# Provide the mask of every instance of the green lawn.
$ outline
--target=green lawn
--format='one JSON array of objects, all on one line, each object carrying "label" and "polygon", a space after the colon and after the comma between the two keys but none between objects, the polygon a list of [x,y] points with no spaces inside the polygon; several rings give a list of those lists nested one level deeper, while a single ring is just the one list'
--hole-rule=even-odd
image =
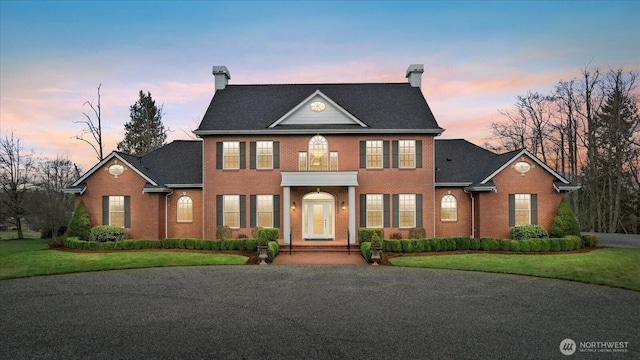
[{"label": "green lawn", "polygon": [[640,290],[640,248],[603,248],[584,253],[570,254],[536,255],[518,255],[486,254],[478,253],[474,254],[400,257],[389,259],[393,265],[399,266],[464,270],[530,275],[535,276],[578,281],[588,283],[608,285],[636,290]]},{"label": "green lawn", "polygon": [[145,251],[102,253],[76,253],[53,250],[49,250],[45,240],[28,240],[0,241],[0,279],[6,279],[55,274],[91,271],[169,266],[214,265],[234,265],[247,263],[248,257],[240,255],[162,251]]}]

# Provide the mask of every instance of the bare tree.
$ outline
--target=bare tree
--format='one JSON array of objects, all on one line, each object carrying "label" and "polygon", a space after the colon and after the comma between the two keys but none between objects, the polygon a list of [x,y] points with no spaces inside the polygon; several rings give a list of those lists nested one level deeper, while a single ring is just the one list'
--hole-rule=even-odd
[{"label": "bare tree", "polygon": [[13,132],[0,139],[0,187],[4,195],[2,200],[4,205],[8,210],[9,217],[8,221],[16,226],[18,239],[24,239],[22,226],[23,226],[22,220],[28,215],[28,210],[26,201],[28,196],[29,188],[34,184],[35,176],[34,158],[32,154],[24,154],[23,149],[20,144],[20,138],[15,138]]},{"label": "bare tree", "polygon": [[[85,128],[81,131],[80,135],[73,137],[78,140],[83,141],[90,145],[95,152],[99,161],[104,160],[103,151],[102,131],[101,122],[101,107],[100,96],[101,83],[97,88],[97,105],[94,106],[93,101],[85,101],[83,105],[88,105],[95,116],[95,123],[91,115],[84,112],[83,113],[86,119],[81,121],[74,121],[74,123],[84,124]],[[86,139],[85,135],[90,134],[93,139]]]}]

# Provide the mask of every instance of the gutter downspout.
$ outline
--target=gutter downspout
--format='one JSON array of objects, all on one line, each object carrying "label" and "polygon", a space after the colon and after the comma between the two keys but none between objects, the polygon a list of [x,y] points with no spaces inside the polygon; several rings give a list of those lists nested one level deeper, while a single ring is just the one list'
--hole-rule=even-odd
[{"label": "gutter downspout", "polygon": [[173,190],[171,190],[171,192],[166,194],[165,197],[165,239],[168,238],[168,205],[169,203],[168,198],[173,194]]},{"label": "gutter downspout", "polygon": [[475,238],[475,202],[474,197],[472,192],[468,192],[467,190],[464,190],[464,192],[469,194],[470,195],[471,203],[471,234],[470,238]]}]

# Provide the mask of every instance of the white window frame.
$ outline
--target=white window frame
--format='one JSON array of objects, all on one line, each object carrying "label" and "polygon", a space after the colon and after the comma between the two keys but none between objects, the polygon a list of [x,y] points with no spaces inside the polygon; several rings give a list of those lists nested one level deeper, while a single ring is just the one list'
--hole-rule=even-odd
[{"label": "white window frame", "polygon": [[[188,195],[183,195],[178,198],[177,203],[177,222],[182,223],[188,223],[193,222],[193,200]],[[185,217],[181,218],[181,216],[182,215]]]},{"label": "white window frame", "polygon": [[[515,202],[514,206],[515,218],[515,226],[531,225],[531,194],[515,194],[514,196]],[[523,222],[525,215],[527,220]]]},{"label": "white window frame", "polygon": [[338,163],[338,152],[334,151],[331,151],[329,154],[329,171],[337,171],[339,170]]},{"label": "white window frame", "polygon": [[[223,141],[223,169],[229,169],[234,170],[240,168],[240,141]],[[228,159],[230,163],[235,159],[236,166],[228,166]],[[236,150],[232,152],[231,150]]]},{"label": "white window frame", "polygon": [[[231,228],[236,229],[240,229],[240,195],[223,195],[223,225],[229,226]],[[235,224],[229,224],[228,217],[231,214],[236,214],[237,221],[237,225]],[[233,206],[235,202],[235,209]]]},{"label": "white window frame", "polygon": [[[441,221],[448,222],[457,221],[457,199],[454,195],[450,194],[445,194],[441,200]],[[445,218],[445,209],[452,209],[453,213],[453,218]]]},{"label": "white window frame", "polygon": [[[398,164],[399,168],[416,168],[416,140],[398,140]],[[410,161],[410,166],[405,164]],[[411,149],[413,150],[406,150]]]},{"label": "white window frame", "polygon": [[[274,153],[273,146],[273,141],[256,141],[256,169],[273,169],[273,157]],[[269,161],[264,161],[265,163],[268,162],[268,165],[262,166],[260,159],[269,157]]]},{"label": "white window frame", "polygon": [[[399,194],[398,201],[399,206],[398,213],[399,217],[398,222],[400,228],[411,228],[415,227],[416,221],[416,211],[417,207],[416,202],[416,194]],[[403,221],[408,213],[412,213],[412,224],[403,224]]]},{"label": "white window frame", "polygon": [[[109,196],[109,225],[114,226],[125,228],[125,196]],[[115,214],[121,214],[122,220],[122,224],[118,224],[114,223],[113,216]],[[122,210],[116,210],[117,207],[121,207]]]},{"label": "white window frame", "polygon": [[[256,195],[256,226],[264,228],[273,228],[274,216],[274,208],[273,195]],[[270,224],[261,224],[261,214],[270,214],[271,219]]]},{"label": "white window frame", "polygon": [[[366,140],[366,168],[371,169],[382,169],[384,165],[384,159],[383,140]],[[380,159],[375,161],[375,166],[373,160],[370,159],[376,156],[376,159]],[[377,164],[379,160],[379,167]],[[374,152],[373,150],[377,150]]]},{"label": "white window frame", "polygon": [[303,152],[299,152],[298,155],[298,170],[301,171],[308,171],[307,156],[307,152],[305,151]]},{"label": "white window frame", "polygon": [[[366,194],[366,224],[367,228],[384,228],[384,199],[383,194]],[[379,214],[379,224],[373,224],[371,218],[374,213]]]}]

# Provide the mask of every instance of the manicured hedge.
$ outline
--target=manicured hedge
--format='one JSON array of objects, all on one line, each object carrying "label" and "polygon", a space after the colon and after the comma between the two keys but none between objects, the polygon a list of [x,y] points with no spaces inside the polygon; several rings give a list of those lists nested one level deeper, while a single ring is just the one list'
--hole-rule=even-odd
[{"label": "manicured hedge", "polygon": [[539,238],[548,238],[549,236],[546,230],[542,226],[538,225],[526,225],[522,226],[516,226],[510,230],[511,239],[515,240],[519,240]]},{"label": "manicured hedge", "polygon": [[374,234],[378,234],[381,240],[384,237],[383,230],[378,228],[359,228],[357,233],[358,243],[361,244],[365,242],[370,242]]},{"label": "manicured hedge", "polygon": [[88,241],[101,242],[112,242],[126,240],[128,236],[126,230],[122,227],[106,225],[91,228]]},{"label": "manicured hedge", "polygon": [[524,252],[568,251],[578,249],[582,247],[582,238],[575,236],[567,236],[563,238],[530,239],[524,240],[499,239],[491,238],[472,239],[463,237],[459,237],[420,239],[386,239],[381,241],[382,251],[401,253],[434,252],[465,250],[501,251]]},{"label": "manicured hedge", "polygon": [[268,244],[267,253],[268,255],[267,262],[272,262],[279,252],[279,243],[276,241],[269,241]]},{"label": "manicured hedge", "polygon": [[[256,251],[257,247],[257,239],[251,239],[210,240],[183,238],[170,238],[162,240],[123,240],[112,242],[104,242],[86,241],[80,240],[76,237],[68,237],[64,243],[65,247],[73,249],[102,250],[122,250],[163,248],[164,249],[178,249],[201,250],[227,250],[250,251]],[[276,249],[275,254],[278,254]]]},{"label": "manicured hedge", "polygon": [[582,235],[582,241],[584,246],[590,246],[590,247],[594,246],[598,246],[599,242],[599,238],[595,235],[589,234],[584,234],[586,235]]}]

